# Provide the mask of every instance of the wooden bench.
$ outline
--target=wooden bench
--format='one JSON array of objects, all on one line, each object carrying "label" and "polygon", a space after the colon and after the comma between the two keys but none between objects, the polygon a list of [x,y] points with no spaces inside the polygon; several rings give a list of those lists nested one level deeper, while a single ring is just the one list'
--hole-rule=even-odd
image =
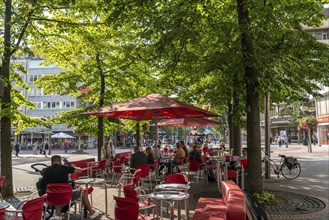
[{"label": "wooden bench", "polygon": [[70,161],[70,163],[76,165],[74,166],[79,167],[83,170],[82,171],[80,174],[76,174],[80,177],[83,177],[88,176],[90,170],[91,172],[93,168],[94,167],[90,167],[89,164],[90,163],[95,162],[95,158],[90,158],[81,160],[74,161]]},{"label": "wooden bench", "polygon": [[244,192],[231,180],[226,180],[221,182],[222,198],[199,198],[195,212],[193,216],[192,220],[246,220],[246,205],[244,197]]}]

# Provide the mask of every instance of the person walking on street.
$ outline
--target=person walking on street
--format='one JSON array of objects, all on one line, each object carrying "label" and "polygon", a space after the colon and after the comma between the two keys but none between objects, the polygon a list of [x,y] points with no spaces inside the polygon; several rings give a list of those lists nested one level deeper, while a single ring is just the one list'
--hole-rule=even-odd
[{"label": "person walking on street", "polygon": [[67,153],[69,147],[69,143],[70,142],[66,141],[64,143],[64,152]]},{"label": "person walking on street", "polygon": [[33,145],[32,151],[33,155],[37,155],[38,153],[37,154],[38,144],[39,146],[38,141],[36,141]]},{"label": "person walking on street", "polygon": [[19,144],[17,143],[15,143],[14,147],[15,149],[15,153],[16,151],[15,155],[17,158],[20,150]]},{"label": "person walking on street", "polygon": [[288,136],[285,136],[283,139],[284,143],[286,147],[287,148],[288,148],[289,140]]},{"label": "person walking on street", "polygon": [[47,142],[46,140],[43,146],[43,153],[45,157],[49,157],[47,155],[47,152],[49,148],[48,140]]}]

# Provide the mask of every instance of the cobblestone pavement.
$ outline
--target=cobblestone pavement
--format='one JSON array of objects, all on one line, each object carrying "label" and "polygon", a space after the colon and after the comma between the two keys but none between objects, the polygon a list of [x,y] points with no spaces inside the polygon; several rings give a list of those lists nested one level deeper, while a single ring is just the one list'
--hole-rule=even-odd
[{"label": "cobblestone pavement", "polygon": [[[264,180],[263,185],[264,189],[273,192],[277,197],[279,201],[277,206],[267,207],[267,211],[273,219],[287,219],[320,220],[329,219],[329,156],[328,152],[329,146],[313,146],[313,153],[307,153],[306,147],[301,145],[290,145],[289,148],[279,148],[276,144],[270,147],[273,152],[270,157],[276,161],[279,160],[278,154],[285,154],[289,156],[297,157],[301,165],[302,169],[301,175],[296,180],[286,180],[282,176],[278,180],[274,174],[269,180]],[[30,166],[31,162],[48,161],[49,163],[49,158],[43,158],[39,156],[31,158],[27,155],[22,155],[22,158],[13,160],[19,160],[13,167],[16,191],[19,192],[18,195],[23,194],[24,191],[33,191],[35,183],[40,176],[31,171]],[[190,198],[189,202],[190,210],[190,216],[192,218],[198,197],[217,197],[221,194],[217,193],[216,183],[206,183],[202,180],[196,185],[193,180],[191,180]],[[104,187],[96,185],[93,194],[93,206],[105,214],[105,194]],[[108,216],[102,215],[100,219],[114,219],[114,206],[113,195],[117,195],[116,188],[108,188]],[[65,155],[71,160],[81,157],[90,157],[90,155]],[[26,164],[22,161],[26,159]]]}]

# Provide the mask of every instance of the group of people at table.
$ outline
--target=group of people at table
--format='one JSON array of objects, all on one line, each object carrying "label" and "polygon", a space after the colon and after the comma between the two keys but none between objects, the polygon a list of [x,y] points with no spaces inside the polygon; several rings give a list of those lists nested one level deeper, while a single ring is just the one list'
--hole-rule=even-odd
[{"label": "group of people at table", "polygon": [[[176,143],[176,150],[175,154],[170,157],[172,158],[166,158],[165,154],[160,150],[160,145],[158,145],[156,150],[158,154],[154,155],[152,147],[147,147],[144,152],[137,146],[134,147],[134,152],[131,156],[130,161],[130,168],[135,169],[138,165],[143,164],[147,164],[152,165],[157,158],[161,161],[158,175],[163,175],[162,170],[167,167],[167,174],[171,174],[173,166],[179,165],[182,158],[187,158],[187,154],[189,160],[194,160],[199,161],[202,166],[206,166],[200,154],[200,148],[197,144],[193,144],[191,150],[187,149],[183,141]],[[73,173],[78,174],[82,172],[81,168],[73,166],[62,165],[62,158],[58,155],[51,156],[51,166],[45,169],[43,177],[48,184],[53,183],[69,183],[69,174]],[[84,193],[82,193],[82,201],[89,213],[89,219],[94,219],[100,215],[99,211],[93,209],[88,199],[88,196]],[[101,150],[102,154],[101,158],[103,159],[112,158],[114,155],[113,144],[110,140],[109,142],[105,142],[104,146]],[[59,206],[56,209],[55,215],[51,218],[54,220],[58,220],[62,219],[61,215],[61,211],[63,207]],[[72,198],[77,197],[81,195],[81,187],[77,186],[73,190]],[[237,162],[241,159],[247,159],[247,149],[243,148],[242,152],[242,156],[237,160]]]}]

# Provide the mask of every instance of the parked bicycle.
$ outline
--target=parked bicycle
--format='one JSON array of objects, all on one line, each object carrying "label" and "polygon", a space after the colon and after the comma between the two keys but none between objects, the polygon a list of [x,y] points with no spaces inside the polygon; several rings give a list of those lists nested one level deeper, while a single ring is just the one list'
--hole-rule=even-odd
[{"label": "parked bicycle", "polygon": [[[278,179],[281,173],[286,179],[291,180],[295,179],[299,176],[301,172],[301,168],[300,164],[296,158],[289,156],[283,155],[279,155],[281,158],[280,163],[278,164],[265,154],[262,160],[262,171],[263,177],[265,174],[265,164],[267,161],[269,165],[273,168],[274,172],[277,176]],[[265,153],[263,149],[262,151]]]}]

